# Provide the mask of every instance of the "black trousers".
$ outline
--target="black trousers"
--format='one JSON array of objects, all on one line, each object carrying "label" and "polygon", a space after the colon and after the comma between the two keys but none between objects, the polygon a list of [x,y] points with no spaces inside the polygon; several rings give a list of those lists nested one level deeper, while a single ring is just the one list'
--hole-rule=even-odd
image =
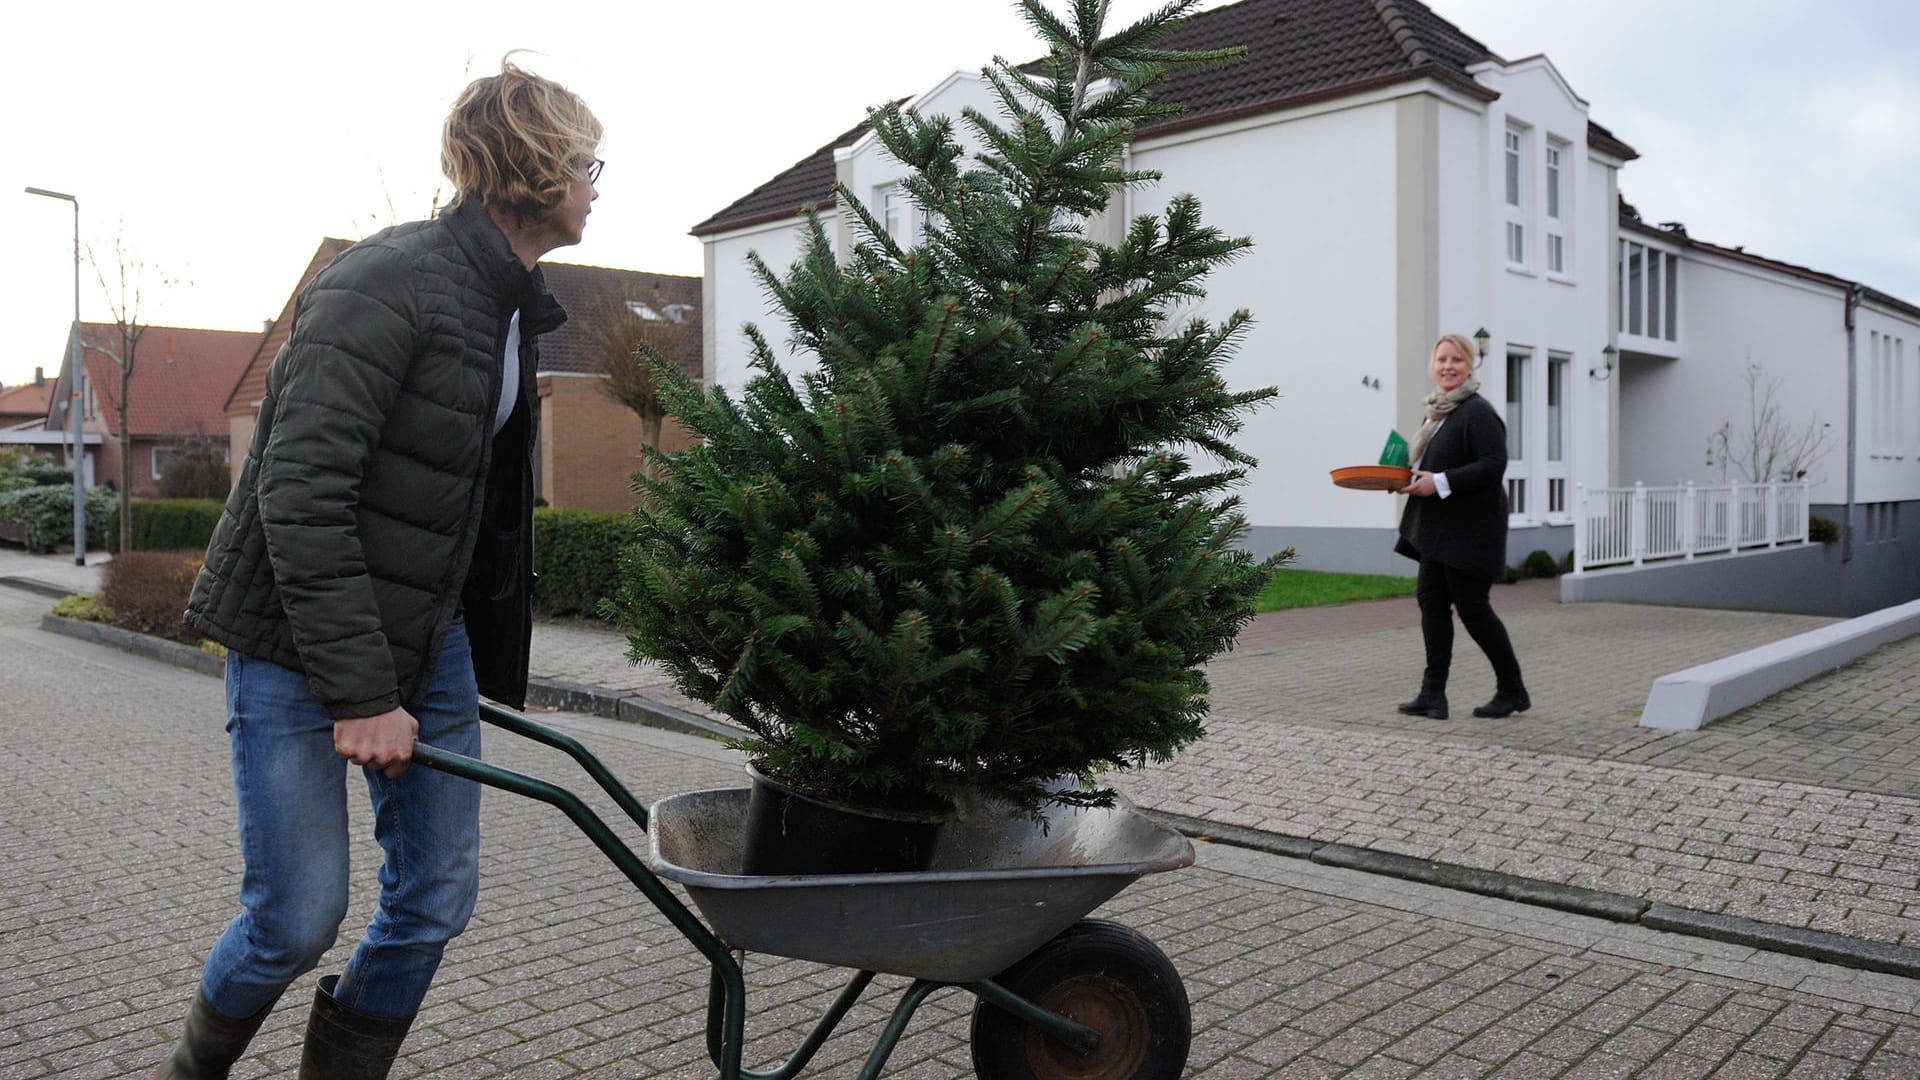
[{"label": "black trousers", "polygon": [[1416,597],[1420,609],[1426,659],[1423,689],[1443,693],[1449,677],[1454,637],[1453,612],[1458,612],[1460,620],[1493,667],[1499,690],[1511,691],[1523,688],[1520,667],[1503,623],[1492,609],[1489,598],[1491,583],[1431,559],[1423,559],[1418,566]]}]

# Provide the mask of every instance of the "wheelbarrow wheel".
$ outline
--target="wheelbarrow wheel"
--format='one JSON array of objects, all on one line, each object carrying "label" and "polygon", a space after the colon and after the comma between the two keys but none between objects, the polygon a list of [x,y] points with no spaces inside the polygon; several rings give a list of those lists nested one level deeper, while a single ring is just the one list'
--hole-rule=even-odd
[{"label": "wheelbarrow wheel", "polygon": [[994,979],[1002,986],[1038,1006],[1070,1018],[1101,1033],[1098,1047],[1087,1055],[1049,1037],[984,999],[975,1003],[970,1039],[976,1075],[984,1080],[1179,1080],[1187,1058],[1192,1034],[1189,1002],[1178,971],[1159,949],[1133,929],[1107,920],[1082,920]]}]

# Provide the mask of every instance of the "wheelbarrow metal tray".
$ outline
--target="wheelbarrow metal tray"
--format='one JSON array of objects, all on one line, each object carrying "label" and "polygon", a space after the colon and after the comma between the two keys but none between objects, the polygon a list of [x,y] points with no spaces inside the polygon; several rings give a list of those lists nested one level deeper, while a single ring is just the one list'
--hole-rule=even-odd
[{"label": "wheelbarrow metal tray", "polygon": [[847,875],[751,876],[741,874],[748,788],[692,792],[667,798],[652,807],[648,862],[658,877],[680,883],[720,940],[737,949],[949,983],[964,983],[993,976],[1032,952],[1142,875],[1191,865],[1194,850],[1188,839],[1122,802],[1110,809],[1049,808],[1046,828],[1005,805],[982,802],[964,806],[942,830],[929,871]]}]

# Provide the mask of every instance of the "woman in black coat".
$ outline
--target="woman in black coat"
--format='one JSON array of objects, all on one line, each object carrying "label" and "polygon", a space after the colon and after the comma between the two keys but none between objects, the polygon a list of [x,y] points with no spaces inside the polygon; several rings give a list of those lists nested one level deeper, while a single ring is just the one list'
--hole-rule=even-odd
[{"label": "woman in black coat", "polygon": [[1531,704],[1507,631],[1489,603],[1490,585],[1504,573],[1508,514],[1503,483],[1507,461],[1505,425],[1494,407],[1478,394],[1479,382],[1473,375],[1472,346],[1462,334],[1446,334],[1435,343],[1429,367],[1438,389],[1425,398],[1426,422],[1410,447],[1414,472],[1402,493],[1410,495],[1401,520],[1396,551],[1419,562],[1416,596],[1420,610],[1426,657],[1421,689],[1415,698],[1398,706],[1399,713],[1445,719],[1449,714],[1445,693],[1453,647],[1453,611],[1490,662],[1496,675],[1496,694],[1488,703],[1473,710],[1476,717],[1505,717],[1527,710]]}]

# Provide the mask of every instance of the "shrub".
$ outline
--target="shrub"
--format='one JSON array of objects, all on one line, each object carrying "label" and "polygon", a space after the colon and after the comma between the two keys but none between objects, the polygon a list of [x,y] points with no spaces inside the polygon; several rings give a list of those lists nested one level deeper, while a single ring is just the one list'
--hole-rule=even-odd
[{"label": "shrub", "polygon": [[[151,499],[132,501],[132,546],[135,551],[171,551],[206,548],[225,504],[219,499]],[[109,534],[111,542],[117,546],[119,533],[116,506]]]},{"label": "shrub", "polygon": [[204,557],[200,551],[134,551],[119,554],[104,566],[100,599],[114,614],[116,625],[197,646],[201,637],[182,622],[194,579]]},{"label": "shrub", "polygon": [[96,597],[88,594],[70,594],[57,601],[50,610],[52,614],[81,621],[107,623],[114,622],[114,613]]},{"label": "shrub", "polygon": [[1524,560],[1520,568],[1520,576],[1526,578],[1553,578],[1559,573],[1558,562],[1547,551],[1538,549],[1531,552]]},{"label": "shrub", "polygon": [[[47,553],[71,542],[73,531],[73,504],[71,488],[64,486],[41,486],[0,493],[0,522],[22,525],[26,530],[25,545],[31,553]],[[103,546],[115,510],[113,493],[102,486],[87,489],[85,497],[85,528],[89,547]]]},{"label": "shrub", "polygon": [[30,465],[18,471],[18,475],[29,482],[30,486],[47,487],[56,487],[63,486],[71,488],[73,475],[70,469],[53,465],[49,463]]},{"label": "shrub", "polygon": [[534,609],[542,615],[598,615],[602,599],[616,595],[619,582],[620,550],[632,536],[631,517],[623,513],[541,508],[534,513],[534,545],[537,579],[534,590]]},{"label": "shrub", "polygon": [[1808,525],[1808,537],[1810,541],[1826,544],[1836,543],[1840,538],[1841,532],[1839,525],[1830,519],[1818,515],[1810,517]]},{"label": "shrub", "polygon": [[167,456],[159,483],[159,495],[165,499],[224,499],[231,487],[231,473],[218,448],[209,444],[196,444]]},{"label": "shrub", "polygon": [[1574,570],[1574,552],[1570,548],[1560,559],[1558,565],[1558,573],[1562,575],[1571,574]]}]

